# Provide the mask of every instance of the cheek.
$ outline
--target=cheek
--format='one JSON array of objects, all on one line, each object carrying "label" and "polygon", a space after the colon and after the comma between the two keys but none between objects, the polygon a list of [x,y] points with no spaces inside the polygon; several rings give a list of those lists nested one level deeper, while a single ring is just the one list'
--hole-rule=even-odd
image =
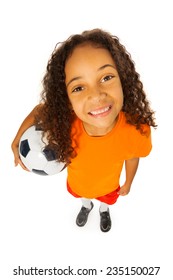
[{"label": "cheek", "polygon": [[77,115],[82,113],[83,109],[83,104],[81,100],[75,99],[71,99],[71,101],[72,107],[74,111],[76,114]]},{"label": "cheek", "polygon": [[124,97],[122,93],[121,98],[121,105],[123,106],[124,101]]},{"label": "cheek", "polygon": [[112,87],[110,92],[109,92],[111,97],[114,99],[117,104],[119,104],[123,103],[124,98],[123,89],[122,91],[122,86],[119,84],[115,85],[114,84],[114,87]]},{"label": "cheek", "polygon": [[117,97],[117,100],[120,105],[123,105],[124,99],[123,93],[124,92],[120,91]]}]

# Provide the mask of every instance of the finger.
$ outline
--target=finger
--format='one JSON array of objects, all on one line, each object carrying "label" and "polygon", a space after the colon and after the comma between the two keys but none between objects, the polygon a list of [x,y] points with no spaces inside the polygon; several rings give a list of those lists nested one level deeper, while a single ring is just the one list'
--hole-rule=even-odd
[{"label": "finger", "polygon": [[27,171],[30,171],[23,163],[19,158],[18,162],[23,169]]},{"label": "finger", "polygon": [[128,193],[127,192],[122,190],[123,191],[121,191],[118,193],[122,196],[124,196]]},{"label": "finger", "polygon": [[14,162],[15,168],[18,164],[18,160],[15,159]]}]

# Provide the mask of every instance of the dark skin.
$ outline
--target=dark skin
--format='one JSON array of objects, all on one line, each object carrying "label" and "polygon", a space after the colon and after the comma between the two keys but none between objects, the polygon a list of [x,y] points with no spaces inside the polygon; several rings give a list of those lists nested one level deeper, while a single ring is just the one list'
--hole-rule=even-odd
[{"label": "dark skin", "polygon": [[125,182],[121,187],[119,193],[119,195],[125,196],[126,195],[129,193],[131,186],[132,183],[136,173],[138,166],[139,162],[139,158],[131,158],[133,159],[126,160],[125,163],[126,178]]}]

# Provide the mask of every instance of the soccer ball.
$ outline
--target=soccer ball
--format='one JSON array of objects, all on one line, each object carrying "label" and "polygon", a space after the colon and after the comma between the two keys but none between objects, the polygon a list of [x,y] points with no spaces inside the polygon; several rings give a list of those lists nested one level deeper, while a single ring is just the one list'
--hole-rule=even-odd
[{"label": "soccer ball", "polygon": [[32,126],[26,130],[23,134],[20,140],[19,145],[19,152],[20,158],[23,163],[28,169],[36,174],[43,175],[52,175],[56,174],[60,172],[66,167],[65,163],[59,162],[55,159],[55,154],[53,150],[48,147],[48,143],[46,137],[42,138],[42,130],[36,127],[36,126]]}]

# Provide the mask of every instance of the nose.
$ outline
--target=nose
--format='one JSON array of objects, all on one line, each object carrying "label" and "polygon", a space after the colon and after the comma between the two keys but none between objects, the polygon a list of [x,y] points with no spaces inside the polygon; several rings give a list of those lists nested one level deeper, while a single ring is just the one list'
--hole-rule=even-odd
[{"label": "nose", "polygon": [[90,89],[88,96],[88,99],[94,101],[98,101],[96,102],[103,100],[107,95],[106,93],[102,91],[97,87]]}]

